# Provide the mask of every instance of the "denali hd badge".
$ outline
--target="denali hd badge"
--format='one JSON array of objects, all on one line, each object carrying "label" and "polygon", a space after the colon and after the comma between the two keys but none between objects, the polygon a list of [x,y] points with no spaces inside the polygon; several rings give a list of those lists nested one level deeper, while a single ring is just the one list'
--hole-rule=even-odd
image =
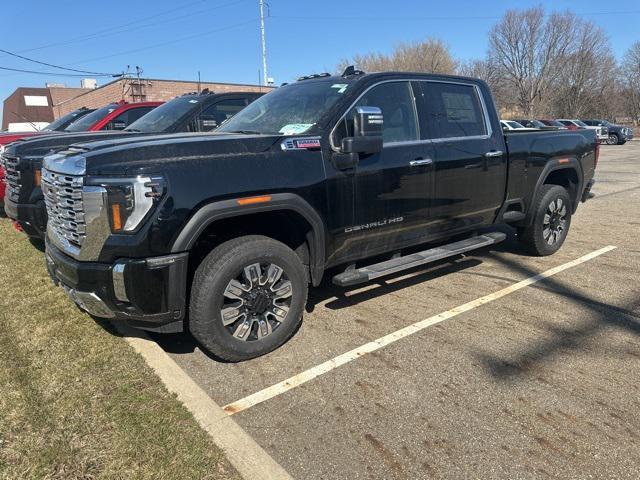
[{"label": "denali hd badge", "polygon": [[402,217],[397,217],[390,219],[386,219],[379,221],[361,225],[353,226],[345,228],[345,233],[350,233],[362,230],[368,230],[381,227],[392,224],[403,222],[404,218]]},{"label": "denali hd badge", "polygon": [[290,150],[313,149],[320,149],[321,147],[320,137],[306,137],[302,138],[290,138],[283,141],[281,145],[282,150]]}]

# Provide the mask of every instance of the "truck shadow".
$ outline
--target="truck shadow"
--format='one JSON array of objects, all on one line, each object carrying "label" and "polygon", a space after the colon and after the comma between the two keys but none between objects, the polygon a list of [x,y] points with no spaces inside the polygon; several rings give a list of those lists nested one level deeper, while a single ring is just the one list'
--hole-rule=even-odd
[{"label": "truck shadow", "polygon": [[[503,242],[488,248],[484,248],[473,252],[474,257],[468,257],[460,255],[431,264],[404,271],[370,282],[349,288],[339,287],[332,284],[331,279],[339,270],[327,271],[320,286],[310,289],[305,313],[312,313],[319,304],[334,311],[346,308],[410,287],[436,279],[456,272],[460,272],[482,264],[482,257],[496,253],[520,251],[515,235],[515,230],[506,226],[498,230],[507,233],[507,239]],[[188,331],[180,333],[168,334],[163,333],[145,332],[168,353],[179,354],[187,354],[192,353],[198,348],[198,344]],[[113,335],[121,336],[120,332],[108,321],[94,319]],[[222,360],[200,349],[206,355],[219,362]],[[298,329],[303,325],[304,319]],[[501,280],[513,280],[505,278]],[[494,229],[486,231],[497,231]]]},{"label": "truck shadow", "polygon": [[[584,348],[591,339],[606,329],[622,329],[640,336],[640,313],[636,312],[640,305],[640,298],[636,298],[622,307],[618,307],[601,301],[568,286],[554,277],[549,277],[531,287],[555,294],[589,312],[578,326],[564,327],[553,322],[553,314],[548,321],[541,321],[538,326],[544,328],[550,335],[546,335],[538,341],[530,343],[523,349],[518,345],[518,351],[500,356],[484,353],[473,353],[490,375],[500,381],[511,382],[522,376],[529,375],[537,367],[569,352]],[[503,264],[511,270],[530,277],[540,273],[507,258],[495,256],[493,260]],[[637,359],[639,354],[632,352],[626,352]]]},{"label": "truck shadow", "polygon": [[[492,253],[522,253],[513,228],[506,226],[484,230],[479,234],[499,231],[507,234],[507,239],[498,244],[470,252],[471,257],[460,255],[429,264],[402,271],[395,274],[382,277],[373,281],[346,288],[332,285],[332,277],[342,271],[338,269],[333,269],[326,271],[320,286],[310,289],[306,309],[307,313],[313,312],[316,306],[329,300],[324,306],[329,309],[336,310],[356,305],[362,302],[382,296],[456,272],[471,268],[482,264],[480,257],[486,256]],[[380,257],[376,259],[370,259],[369,263],[386,260],[390,257]],[[408,251],[410,253],[432,247],[421,246]],[[396,281],[399,277],[407,277]]]}]

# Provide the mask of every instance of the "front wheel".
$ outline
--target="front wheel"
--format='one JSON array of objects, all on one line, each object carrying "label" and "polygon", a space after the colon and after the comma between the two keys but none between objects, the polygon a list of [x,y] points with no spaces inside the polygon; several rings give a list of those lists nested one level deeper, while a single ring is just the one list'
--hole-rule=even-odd
[{"label": "front wheel", "polygon": [[534,209],[534,216],[532,225],[518,229],[518,239],[531,254],[539,256],[546,256],[555,253],[562,245],[566,239],[571,222],[571,214],[570,199],[566,189],[557,185],[543,185],[539,191]]},{"label": "front wheel", "polygon": [[189,328],[192,334],[207,351],[224,360],[231,361],[248,360],[265,354],[284,344],[295,332],[301,321],[308,290],[304,266],[295,252],[285,245],[268,237],[251,235],[230,240],[217,247],[205,258],[196,271],[191,291]]},{"label": "front wheel", "polygon": [[610,134],[608,137],[607,142],[605,142],[609,145],[617,145],[619,141],[619,139],[618,135],[614,134]]}]

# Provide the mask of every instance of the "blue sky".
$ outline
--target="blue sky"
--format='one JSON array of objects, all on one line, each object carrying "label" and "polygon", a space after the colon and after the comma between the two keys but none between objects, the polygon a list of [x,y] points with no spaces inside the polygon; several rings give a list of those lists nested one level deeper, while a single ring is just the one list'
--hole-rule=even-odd
[{"label": "blue sky", "polygon": [[[129,66],[141,65],[144,75],[153,78],[196,79],[199,69],[202,80],[250,83],[256,83],[261,65],[260,42],[258,24],[258,0],[142,0],[95,2],[64,0],[53,1],[4,1],[0,48],[49,63],[98,72],[121,72]],[[487,34],[492,26],[508,8],[542,5],[548,10],[570,10],[593,21],[605,30],[618,57],[633,43],[640,40],[640,3],[632,2],[571,1],[565,0],[548,1],[464,0],[447,2],[430,0],[387,1],[377,0],[268,0],[271,15],[266,24],[269,55],[269,74],[278,84],[308,73],[334,70],[340,60],[353,54],[371,51],[389,51],[399,42],[420,40],[432,36],[444,39],[456,57],[466,59],[484,56],[487,48]],[[17,86],[43,86],[45,81],[65,83],[69,86],[79,86],[79,79],[0,71],[0,99],[5,99]],[[54,70],[0,53],[0,66],[36,70]]]}]

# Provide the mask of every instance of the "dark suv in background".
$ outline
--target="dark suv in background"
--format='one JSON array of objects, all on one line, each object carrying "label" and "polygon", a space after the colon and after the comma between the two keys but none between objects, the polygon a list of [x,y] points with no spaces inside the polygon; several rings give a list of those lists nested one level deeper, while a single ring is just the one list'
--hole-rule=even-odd
[{"label": "dark suv in background", "polygon": [[633,138],[633,129],[629,127],[613,124],[605,120],[591,119],[581,121],[590,126],[599,126],[608,128],[608,138],[606,142],[609,145],[622,145]]}]

